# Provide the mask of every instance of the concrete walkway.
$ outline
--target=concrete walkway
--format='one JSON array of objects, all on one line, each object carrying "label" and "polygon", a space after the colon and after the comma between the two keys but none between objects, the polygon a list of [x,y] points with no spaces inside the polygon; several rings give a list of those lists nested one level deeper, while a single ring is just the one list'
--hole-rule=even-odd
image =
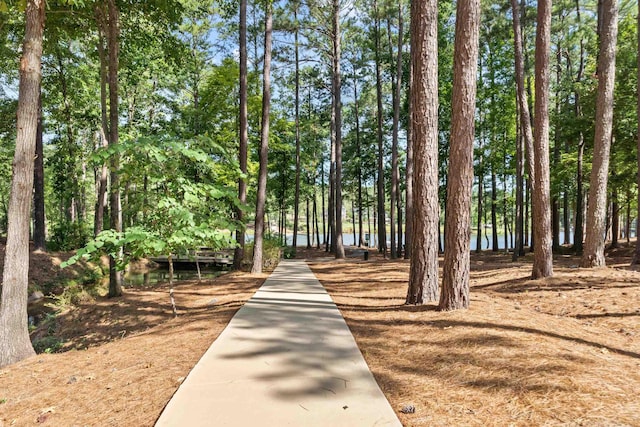
[{"label": "concrete walkway", "polygon": [[338,309],[305,262],[296,260],[283,260],[252,298],[243,306],[189,374],[166,407],[155,426],[301,426],[357,427],[362,426],[401,426],[400,422],[375,381]]}]

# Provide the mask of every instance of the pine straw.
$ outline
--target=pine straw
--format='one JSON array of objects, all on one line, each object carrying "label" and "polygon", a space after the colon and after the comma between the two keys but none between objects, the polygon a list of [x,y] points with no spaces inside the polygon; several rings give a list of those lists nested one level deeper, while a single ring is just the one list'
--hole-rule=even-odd
[{"label": "pine straw", "polygon": [[167,286],[127,289],[123,297],[115,299],[102,299],[67,312],[58,318],[58,335],[66,340],[66,353],[42,354],[0,370],[0,427],[33,425],[72,426],[151,426],[186,375],[227,324],[233,315],[265,280],[266,274],[258,277],[240,273],[233,273],[200,283],[193,281],[174,285],[179,316],[174,320],[170,305]]},{"label": "pine straw", "polygon": [[[531,269],[529,262],[511,263],[507,256],[483,254],[472,258],[471,309],[453,312],[437,312],[434,304],[417,307],[404,305],[408,275],[408,262],[377,259],[367,262],[360,260],[313,262],[312,268],[340,308],[378,382],[405,426],[496,425],[500,426],[563,425],[640,425],[640,326],[640,273],[622,269],[583,270],[569,267],[578,261],[570,258],[558,259],[555,278],[535,281],[528,279]],[[398,409],[407,404],[416,406],[416,414],[401,414]]]}]

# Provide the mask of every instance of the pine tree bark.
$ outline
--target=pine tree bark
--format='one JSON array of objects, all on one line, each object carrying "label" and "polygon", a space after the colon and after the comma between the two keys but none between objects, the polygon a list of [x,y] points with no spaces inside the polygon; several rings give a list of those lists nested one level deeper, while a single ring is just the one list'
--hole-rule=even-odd
[{"label": "pine tree bark", "polygon": [[[637,202],[636,225],[636,248],[632,262],[632,265],[636,265],[640,264],[640,238],[638,238],[638,234],[640,231],[640,191],[637,192]],[[638,187],[640,190],[640,132],[638,132],[637,139],[637,161],[638,166],[637,181]],[[638,49],[637,58],[637,64],[638,80],[640,83],[640,30],[637,30],[637,45]],[[640,96],[637,97],[637,114],[638,128],[640,128]],[[640,1],[638,4],[637,23],[637,28],[640,29]]]},{"label": "pine tree bark", "polygon": [[[573,248],[576,254],[583,254],[583,244],[584,236],[583,232],[584,226],[584,201],[583,178],[583,170],[585,142],[582,130],[578,131],[578,143],[576,173],[576,199],[575,218],[574,241]],[[580,55],[577,75],[575,80],[574,89],[574,108],[576,118],[581,119],[583,115],[581,101],[581,94],[579,87],[583,76],[585,61],[585,41],[581,37],[580,44]],[[575,0],[577,24],[581,25],[580,2]]]},{"label": "pine tree bark", "polygon": [[44,164],[43,141],[43,123],[41,97],[40,92],[38,102],[38,119],[36,137],[34,167],[34,228],[33,232],[34,250],[46,251],[46,234],[45,211]]},{"label": "pine tree bark", "polygon": [[295,183],[294,206],[294,220],[292,246],[294,255],[297,247],[297,240],[299,217],[300,187],[300,162],[300,122],[299,118],[300,114],[300,85],[299,62],[299,30],[298,15],[299,1],[294,1],[294,51],[295,73],[295,98],[294,102],[295,116],[295,138],[296,142],[295,161]]},{"label": "pine tree bark", "polygon": [[601,23],[599,56],[598,61],[598,87],[596,109],[594,149],[592,169],[590,178],[589,201],[587,208],[587,223],[584,250],[581,262],[582,267],[598,267],[605,266],[604,245],[608,174],[613,120],[613,99],[615,79],[616,46],[618,27],[618,5],[616,0],[602,0],[602,16],[598,19]]},{"label": "pine tree bark", "polygon": [[[406,164],[405,178],[406,182],[405,199],[406,197],[405,208],[405,246],[404,259],[411,259],[412,253],[413,227],[414,213],[413,191],[414,169],[413,129],[413,96],[411,92],[413,85],[413,61],[410,61],[409,72],[409,82],[407,94],[409,101],[409,106],[408,110],[409,122],[407,133]],[[412,50],[413,48],[413,33],[410,31],[410,44]]]},{"label": "pine tree bark", "polygon": [[438,78],[437,70],[438,58],[438,9],[436,0],[427,0],[420,2],[411,2],[411,32],[412,36],[411,57],[413,71],[412,88],[412,108],[411,129],[414,159],[413,199],[414,203],[412,244],[409,281],[406,304],[419,304],[436,300],[438,292],[438,231],[439,227],[438,178]]},{"label": "pine tree bark", "polygon": [[263,241],[265,225],[266,188],[267,184],[268,146],[270,118],[271,82],[270,76],[271,68],[272,34],[272,1],[266,0],[264,55],[263,86],[262,112],[261,129],[261,137],[259,155],[259,166],[258,185],[256,203],[256,208],[253,263],[251,270],[251,274],[258,274],[262,273],[263,265]]},{"label": "pine tree bark", "polygon": [[362,150],[360,136],[359,100],[358,93],[357,79],[354,75],[353,83],[354,91],[354,105],[356,150],[357,158],[356,171],[358,182],[357,196],[358,214],[358,247],[362,247],[364,244],[363,225],[363,206],[362,189],[363,185],[362,174]]},{"label": "pine tree bark", "polygon": [[[119,142],[118,128],[119,120],[118,70],[119,66],[119,40],[120,36],[119,11],[114,0],[108,0],[108,58],[109,108],[109,145],[115,147]],[[110,170],[110,228],[117,232],[122,232],[122,215],[119,182],[119,155],[115,151],[111,158]],[[109,256],[109,297],[118,297],[122,295],[122,274],[117,268],[117,261],[115,257]],[[118,259],[122,256],[122,248],[119,248]]]},{"label": "pine tree bark", "polygon": [[474,172],[473,167],[473,150],[475,119],[476,82],[478,55],[478,42],[480,19],[480,0],[458,0],[457,4],[454,59],[454,74],[452,104],[452,126],[450,146],[449,171],[447,182],[447,201],[445,217],[445,248],[443,274],[443,284],[438,310],[451,310],[467,308],[469,303],[470,238],[469,234],[471,205],[471,196]]},{"label": "pine tree bark", "polygon": [[[247,0],[240,0],[239,21],[239,162],[240,170],[243,175],[238,180],[238,197],[241,205],[245,205],[247,196],[247,178],[248,138],[248,116],[247,97],[248,93],[247,66]],[[234,256],[233,267],[237,270],[241,269],[244,256],[245,246],[244,213],[242,208],[236,208],[236,219],[240,228],[236,233],[236,238],[237,246],[234,251]]]},{"label": "pine tree bark", "polygon": [[343,244],[342,209],[343,204],[342,198],[342,120],[341,81],[341,70],[340,66],[341,52],[340,6],[340,0],[333,0],[333,22],[332,26],[333,30],[332,81],[333,102],[334,116],[335,121],[333,126],[334,134],[336,163],[335,170],[335,235],[332,237],[335,242],[335,259],[345,259],[345,252]]},{"label": "pine tree bark", "polygon": [[377,114],[377,131],[378,153],[377,164],[378,168],[377,173],[377,212],[378,234],[378,251],[386,254],[386,231],[385,208],[384,175],[384,156],[383,133],[383,113],[382,90],[380,39],[380,18],[377,0],[374,0],[373,5],[375,17],[375,58],[376,80]]},{"label": "pine tree bark", "polygon": [[491,210],[492,232],[492,251],[496,253],[499,249],[498,235],[497,212],[497,176],[494,170],[494,166],[492,164],[491,179]]},{"label": "pine tree bark", "polygon": [[535,184],[533,188],[533,196],[534,240],[535,244],[532,276],[534,279],[552,276],[553,270],[551,220],[550,197],[549,142],[549,90],[550,72],[549,68],[551,19],[551,0],[539,0],[538,5],[536,40],[535,71],[535,115],[534,166]]},{"label": "pine tree bark", "polygon": [[[536,184],[534,163],[533,134],[531,126],[531,120],[525,78],[525,59],[523,46],[524,42],[520,18],[520,13],[518,0],[511,0],[514,36],[516,94],[519,117],[519,127],[523,144],[521,157],[526,155],[529,174],[529,182],[534,188]],[[521,235],[522,242],[520,247],[522,248],[522,255],[524,255],[524,246],[528,241],[528,197],[522,199],[523,210],[526,211],[520,214],[524,216],[522,220],[523,225]],[[524,181],[521,186],[524,187]]]},{"label": "pine tree bark", "polygon": [[2,292],[0,302],[0,368],[17,362],[35,354],[29,337],[27,311],[29,252],[29,234],[30,212],[33,185],[35,144],[38,121],[38,103],[40,91],[42,46],[45,17],[45,0],[28,0],[26,4],[25,19],[25,32],[22,57],[20,63],[20,75],[17,117],[17,130],[8,213],[8,225],[2,282]]},{"label": "pine tree bark", "polygon": [[[402,1],[398,1],[398,39],[396,63],[396,70],[393,103],[393,119],[392,142],[392,166],[391,199],[391,258],[394,259],[398,257],[398,246],[401,246],[402,225],[400,220],[402,207],[401,206],[399,194],[399,175],[398,152],[398,140],[400,120],[400,103],[402,92],[402,46],[403,30]],[[396,230],[398,233],[398,238],[396,241]],[[397,221],[397,231],[396,229],[396,220]]]}]

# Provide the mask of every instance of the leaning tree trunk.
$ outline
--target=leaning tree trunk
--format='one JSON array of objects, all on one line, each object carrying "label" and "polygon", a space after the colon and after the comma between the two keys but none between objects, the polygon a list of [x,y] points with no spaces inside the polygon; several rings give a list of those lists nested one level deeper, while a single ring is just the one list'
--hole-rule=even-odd
[{"label": "leaning tree trunk", "polygon": [[533,227],[535,244],[532,277],[537,278],[553,276],[552,238],[551,227],[550,192],[549,147],[549,82],[550,78],[549,61],[551,18],[551,0],[538,0],[538,11],[536,37],[535,75],[535,124],[534,163],[535,185],[533,189],[533,215],[535,226]]},{"label": "leaning tree trunk", "polygon": [[587,208],[587,223],[584,250],[581,262],[582,267],[599,267],[605,265],[604,244],[608,175],[613,117],[613,99],[615,79],[616,46],[618,26],[617,20],[618,10],[617,0],[603,0],[602,9],[599,58],[598,63],[598,84],[593,162],[590,179],[589,200]]},{"label": "leaning tree trunk", "polygon": [[45,16],[45,0],[29,0],[26,5],[25,18],[25,32],[22,57],[20,63],[20,77],[17,116],[17,131],[10,196],[8,210],[8,226],[2,282],[2,293],[0,301],[0,368],[17,362],[35,354],[29,337],[27,311],[29,251],[29,234],[30,212],[34,174],[34,163],[35,145],[38,120],[38,104],[41,80],[41,67],[42,45]]},{"label": "leaning tree trunk", "polygon": [[271,93],[270,84],[271,58],[272,36],[272,5],[271,1],[266,1],[264,65],[263,80],[262,121],[260,149],[259,154],[259,170],[256,208],[253,263],[251,273],[256,274],[262,273],[263,263],[263,240],[266,197],[268,154],[269,123]]},{"label": "leaning tree trunk", "polygon": [[412,140],[414,156],[413,200],[414,206],[412,244],[409,281],[406,304],[422,304],[427,301],[436,301],[438,290],[438,240],[439,218],[438,193],[438,78],[437,70],[438,58],[438,9],[436,0],[427,0],[420,2],[411,2],[411,31],[412,37],[411,58],[414,75],[412,82]]},{"label": "leaning tree trunk", "polygon": [[[118,78],[119,56],[119,40],[120,36],[119,21],[119,11],[114,0],[108,0],[108,50],[109,64],[108,68],[109,98],[110,103],[109,110],[110,138],[109,143],[111,147],[117,146],[119,137],[118,132],[119,119],[118,108]],[[119,183],[119,154],[115,150],[111,159],[110,186],[110,228],[118,233],[122,232],[122,216]],[[109,256],[109,297],[117,297],[122,295],[122,274],[117,268],[117,259],[113,256]],[[122,258],[122,247],[119,247],[117,257]]]},{"label": "leaning tree trunk", "polygon": [[458,0],[456,16],[453,93],[452,98],[452,124],[449,165],[450,172],[447,181],[447,201],[445,219],[445,248],[443,275],[443,284],[438,310],[453,310],[469,307],[469,296],[470,242],[469,235],[471,204],[471,196],[474,172],[473,167],[473,151],[475,114],[476,79],[478,56],[478,39],[480,19],[480,0]]},{"label": "leaning tree trunk", "polygon": [[[241,205],[246,204],[247,192],[247,184],[246,180],[248,151],[248,123],[247,96],[248,92],[247,67],[247,0],[240,0],[239,22],[240,26],[239,31],[239,164],[242,175],[238,180],[238,197]],[[240,228],[236,233],[236,238],[237,246],[234,251],[234,259],[233,263],[234,269],[238,270],[242,267],[242,263],[244,256],[245,243],[244,214],[243,210],[240,206],[236,211],[236,219]]]}]

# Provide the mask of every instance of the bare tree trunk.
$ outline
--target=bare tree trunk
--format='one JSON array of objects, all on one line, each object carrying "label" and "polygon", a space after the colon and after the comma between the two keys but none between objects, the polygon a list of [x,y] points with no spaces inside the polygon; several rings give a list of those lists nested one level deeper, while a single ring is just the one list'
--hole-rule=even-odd
[{"label": "bare tree trunk", "polygon": [[[638,209],[636,215],[636,248],[632,262],[632,265],[636,265],[640,264],[640,238],[638,238],[638,234],[640,231],[640,191],[636,192],[638,198],[637,203]],[[637,155],[638,169],[637,178],[638,188],[640,189],[640,132],[638,132],[637,139]],[[638,50],[637,57],[637,64],[638,80],[640,83],[640,30],[637,30],[637,41]],[[640,129],[640,96],[637,97],[637,116],[638,126]],[[637,24],[637,28],[640,29],[640,2],[638,3]]]},{"label": "bare tree trunk", "polygon": [[548,112],[549,104],[549,59],[551,20],[551,0],[539,0],[538,5],[536,40],[535,73],[535,115],[534,174],[533,199],[534,237],[535,245],[532,278],[539,278],[553,276],[552,238],[551,227],[550,194],[549,150],[549,116]]},{"label": "bare tree trunk", "polygon": [[[412,249],[414,212],[413,191],[414,169],[413,131],[413,96],[411,92],[413,85],[413,61],[410,61],[409,74],[409,88],[408,92],[409,104],[409,125],[407,131],[406,166],[406,186],[405,233],[405,248],[404,259],[410,259],[412,255]],[[410,37],[413,41],[413,34],[410,32]],[[413,48],[412,40],[409,45]]]},{"label": "bare tree trunk", "polygon": [[[327,232],[325,211],[325,185],[324,162],[324,157],[321,160],[321,193],[322,198],[321,203],[322,213],[321,211],[322,217],[322,226],[323,240],[323,244],[328,244]],[[328,251],[328,245],[325,250]]]},{"label": "bare tree trunk", "polygon": [[[483,222],[483,210],[484,206],[483,202],[484,196],[484,192],[483,173],[481,170],[478,175],[478,192],[477,215],[476,244],[476,248],[475,252],[479,254],[482,250]],[[482,167],[479,168],[482,169]]]},{"label": "bare tree trunk", "polygon": [[317,209],[317,196],[315,190],[315,186],[314,184],[314,188],[313,209],[313,213],[315,226],[316,238],[316,244],[317,242],[316,248],[319,249],[321,244],[320,242],[319,227]]},{"label": "bare tree trunk", "polygon": [[306,244],[307,249],[311,249],[311,243],[312,237],[311,233],[310,212],[310,203],[308,195],[306,198],[306,210],[305,214],[306,220],[306,232],[307,246]]},{"label": "bare tree trunk", "polygon": [[363,217],[362,184],[362,158],[360,134],[359,103],[357,85],[357,78],[354,76],[353,86],[354,84],[354,104],[355,126],[355,131],[357,160],[356,171],[358,182],[357,196],[358,212],[358,224],[359,238],[357,244],[358,248],[364,245],[363,228]]},{"label": "bare tree trunk", "polygon": [[497,212],[497,178],[496,174],[494,170],[494,166],[492,164],[491,169],[491,210],[492,232],[492,251],[496,253],[499,249],[498,235]]},{"label": "bare tree trunk", "polygon": [[612,191],[611,199],[612,201],[611,216],[611,248],[619,248],[620,223],[620,209],[618,197],[618,190],[614,187]]},{"label": "bare tree trunk", "polygon": [[610,149],[612,137],[613,109],[613,98],[615,79],[616,46],[618,27],[618,5],[616,0],[602,0],[602,9],[599,58],[598,63],[598,91],[596,107],[595,133],[593,163],[590,179],[589,200],[587,208],[587,231],[585,240],[584,251],[581,262],[582,267],[600,267],[605,265],[604,248],[605,223],[607,196],[607,190]]},{"label": "bare tree trunk", "polygon": [[414,183],[413,190],[414,212],[410,270],[408,289],[406,300],[406,304],[422,304],[427,301],[436,301],[438,290],[438,241],[439,219],[438,186],[438,77],[437,73],[438,55],[438,9],[436,0],[427,0],[420,2],[411,2],[411,31],[412,35],[411,58],[414,75],[412,82],[412,141],[414,152]]},{"label": "bare tree trunk", "polygon": [[380,17],[377,0],[374,0],[373,4],[375,17],[375,57],[376,79],[377,115],[377,132],[378,152],[377,167],[378,165],[377,178],[377,211],[378,233],[378,251],[386,254],[386,232],[385,209],[384,178],[384,157],[383,134],[383,114],[382,91],[381,63],[380,54]]},{"label": "bare tree trunk", "polygon": [[[516,216],[515,220],[516,238],[514,250],[512,258],[513,262],[517,261],[518,257],[524,256],[524,217],[523,213],[524,209],[524,202],[523,198],[524,186],[524,153],[522,128],[518,123],[517,128],[516,145]],[[518,105],[518,113],[520,108]]]},{"label": "bare tree trunk", "polygon": [[341,88],[341,71],[340,67],[341,49],[340,6],[340,0],[333,0],[333,45],[332,88],[335,114],[334,115],[335,121],[333,129],[334,133],[336,158],[335,175],[335,235],[332,237],[335,242],[335,259],[341,259],[346,258],[343,243],[342,218],[342,115]]},{"label": "bare tree trunk", "polygon": [[[585,141],[583,132],[580,130],[578,134],[578,146],[576,171],[576,202],[574,240],[573,248],[577,254],[582,254],[583,250],[584,208],[583,169]],[[578,119],[582,118],[581,94],[579,88],[584,70],[585,56],[585,41],[581,37],[580,44],[580,56],[577,76],[575,80],[574,88],[575,108],[575,114]],[[580,5],[578,0],[575,1],[576,8],[577,24],[581,25]]]},{"label": "bare tree trunk", "polygon": [[[531,120],[527,93],[525,81],[525,71],[524,40],[521,27],[519,6],[517,0],[511,0],[513,20],[514,36],[516,91],[518,107],[520,130],[524,145],[524,153],[527,157],[529,177],[528,183],[532,186],[532,191],[534,190],[535,184],[534,151],[533,146],[533,134],[531,126]],[[524,210],[524,224],[522,249],[529,242],[528,211],[528,196],[523,200]]]},{"label": "bare tree trunk", "polygon": [[35,145],[38,121],[38,104],[41,80],[41,67],[42,45],[45,17],[45,0],[28,0],[26,4],[25,17],[25,32],[22,57],[20,63],[20,77],[17,116],[17,129],[10,197],[8,211],[8,228],[2,280],[2,292],[0,302],[0,368],[17,362],[35,354],[29,337],[27,311],[30,209],[34,175],[34,163]]},{"label": "bare tree trunk", "polygon": [[[118,79],[120,30],[119,25],[119,12],[114,0],[108,0],[108,47],[109,65],[108,69],[109,95],[110,104],[109,109],[110,138],[109,145],[115,147],[118,143],[118,117]],[[110,200],[110,228],[117,232],[122,232],[122,216],[119,183],[119,155],[115,152],[111,158],[111,165],[110,179],[111,183]],[[116,267],[117,259],[110,255],[109,262],[110,269],[109,292],[109,297],[118,297],[122,295],[122,274]],[[122,257],[122,248],[119,248],[118,258]]]},{"label": "bare tree trunk", "polygon": [[263,93],[262,106],[261,137],[259,157],[259,170],[256,208],[254,246],[253,263],[251,271],[252,274],[258,274],[262,273],[263,265],[263,246],[264,222],[266,198],[269,128],[271,91],[270,84],[271,61],[272,39],[272,1],[266,0],[265,33],[264,63],[263,80]]},{"label": "bare tree trunk", "polygon": [[392,166],[391,199],[391,210],[390,214],[391,224],[391,258],[394,259],[398,257],[397,245],[401,243],[401,221],[397,223],[400,236],[396,243],[396,231],[395,222],[401,217],[401,205],[399,195],[399,176],[398,153],[398,139],[400,120],[400,103],[402,91],[402,50],[403,45],[402,41],[403,33],[402,1],[398,1],[398,40],[396,64],[395,91],[393,98],[393,120],[392,143]]},{"label": "bare tree trunk", "polygon": [[[239,112],[239,160],[240,170],[243,176],[238,179],[238,199],[243,206],[246,202],[247,194],[247,184],[246,180],[247,168],[248,146],[248,111],[247,102],[248,92],[247,69],[247,0],[240,0],[239,22]],[[236,210],[236,220],[238,221],[240,229],[236,231],[236,238],[237,246],[234,251],[234,258],[233,265],[234,269],[238,270],[242,267],[242,263],[244,256],[245,244],[244,213],[241,207]]]},{"label": "bare tree trunk", "polygon": [[298,15],[299,1],[294,1],[294,23],[295,27],[294,32],[295,72],[295,128],[296,150],[295,158],[296,164],[294,207],[294,220],[292,245],[294,256],[297,246],[297,240],[299,216],[300,186],[300,122],[299,118],[300,114],[300,87],[299,64],[299,45],[298,34],[299,30]]},{"label": "bare tree trunk", "polygon": [[[106,18],[104,15],[104,11],[101,6],[96,6],[95,12],[98,29],[98,51],[100,62],[100,92],[101,118],[100,137],[102,147],[107,147],[109,142],[109,127],[107,105],[107,61],[105,49],[105,34],[107,27]],[[96,236],[103,230],[104,224],[104,212],[107,205],[107,192],[108,168],[106,162],[102,165],[99,177],[98,188],[95,208],[94,229],[94,236]]]},{"label": "bare tree trunk", "polygon": [[480,19],[480,0],[458,0],[457,4],[454,61],[454,76],[452,102],[452,126],[450,148],[449,171],[447,182],[447,202],[445,218],[445,248],[443,275],[443,285],[438,310],[453,310],[469,307],[469,292],[470,244],[469,235],[472,187],[473,183],[473,143],[474,139],[476,82],[478,55],[478,39]]},{"label": "bare tree trunk", "polygon": [[41,92],[38,97],[38,119],[36,137],[34,167],[34,228],[33,233],[34,249],[42,251],[46,251],[46,234],[45,211],[44,164],[43,141],[43,122],[42,115]]}]

